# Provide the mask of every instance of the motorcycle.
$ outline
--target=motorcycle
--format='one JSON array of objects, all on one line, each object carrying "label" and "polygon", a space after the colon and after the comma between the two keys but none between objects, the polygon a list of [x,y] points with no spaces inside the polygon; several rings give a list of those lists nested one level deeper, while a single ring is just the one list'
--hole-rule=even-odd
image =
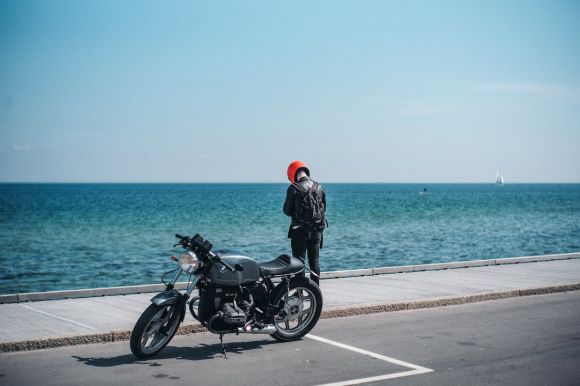
[{"label": "motorcycle", "polygon": [[[148,358],[157,354],[172,340],[185,316],[187,307],[192,316],[211,332],[219,335],[224,355],[223,334],[267,334],[280,341],[292,341],[300,339],[314,327],[321,314],[323,300],[319,286],[303,275],[305,268],[303,260],[284,254],[269,262],[258,263],[247,253],[224,249],[212,252],[213,245],[198,234],[192,237],[175,234],[179,241],[174,247],[181,246],[187,251],[172,259],[178,263],[178,268],[163,274],[162,281],[166,286],[165,290],[152,298],[151,303],[137,321],[130,337],[130,349],[137,358]],[[183,273],[190,276],[187,287],[182,293],[175,289],[175,284]],[[172,281],[166,282],[164,277],[173,272]],[[194,289],[199,292],[192,296]]]}]

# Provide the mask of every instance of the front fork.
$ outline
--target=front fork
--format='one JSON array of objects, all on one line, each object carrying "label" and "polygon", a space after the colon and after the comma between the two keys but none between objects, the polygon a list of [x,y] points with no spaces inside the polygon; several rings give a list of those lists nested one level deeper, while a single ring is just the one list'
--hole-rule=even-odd
[{"label": "front fork", "polygon": [[[174,286],[177,281],[183,272],[182,268],[178,268],[172,279],[169,283],[167,283],[166,291],[174,289]],[[187,294],[187,298],[189,298],[191,294],[191,293],[195,288],[199,280],[199,276],[195,275],[190,275],[193,276],[193,280],[190,281],[186,290],[185,294]]]},{"label": "front fork", "polygon": [[186,307],[186,303],[199,280],[199,276],[192,274],[193,278],[189,283],[184,294],[181,293],[174,288],[174,286],[183,271],[179,268],[170,283],[168,283],[165,291],[158,294],[151,299],[152,303],[160,307],[173,305],[177,305],[179,312],[175,314],[180,316],[180,323],[184,319]]}]

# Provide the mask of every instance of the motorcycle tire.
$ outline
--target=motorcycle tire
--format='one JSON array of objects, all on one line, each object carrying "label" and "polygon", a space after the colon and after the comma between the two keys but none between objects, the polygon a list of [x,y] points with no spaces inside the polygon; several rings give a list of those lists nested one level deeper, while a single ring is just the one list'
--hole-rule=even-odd
[{"label": "motorcycle tire", "polygon": [[275,289],[273,296],[273,304],[280,307],[280,313],[274,316],[274,323],[276,327],[276,332],[270,335],[280,341],[292,341],[300,339],[308,333],[316,324],[321,314],[323,301],[321,291],[317,284],[307,278],[296,278],[291,280],[288,289],[285,285],[281,285]]},{"label": "motorcycle tire", "polygon": [[176,304],[165,306],[158,306],[152,303],[143,313],[137,322],[131,334],[130,341],[130,346],[131,350],[136,357],[143,359],[151,357],[155,355],[165,347],[171,340],[175,334],[181,321],[179,308]]}]

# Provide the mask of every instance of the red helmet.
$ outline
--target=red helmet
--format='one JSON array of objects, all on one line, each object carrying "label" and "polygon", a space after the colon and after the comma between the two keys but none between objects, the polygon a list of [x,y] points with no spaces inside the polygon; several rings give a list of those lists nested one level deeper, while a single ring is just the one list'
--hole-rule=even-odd
[{"label": "red helmet", "polygon": [[299,170],[304,169],[304,170],[309,177],[310,173],[308,167],[304,162],[297,160],[293,162],[288,166],[287,173],[288,178],[292,183],[297,182],[296,180],[296,176]]}]

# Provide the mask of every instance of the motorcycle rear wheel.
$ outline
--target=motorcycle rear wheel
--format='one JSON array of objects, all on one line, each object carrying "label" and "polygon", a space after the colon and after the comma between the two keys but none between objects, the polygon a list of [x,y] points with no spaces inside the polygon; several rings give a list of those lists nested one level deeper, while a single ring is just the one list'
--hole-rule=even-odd
[{"label": "motorcycle rear wheel", "polygon": [[151,357],[155,355],[165,347],[174,336],[180,323],[180,311],[177,305],[159,306],[151,304],[143,313],[137,322],[132,332],[130,340],[130,347],[133,354],[139,358],[143,359]]},{"label": "motorcycle rear wheel", "polygon": [[274,323],[276,327],[276,332],[270,335],[280,341],[292,341],[300,339],[310,331],[316,324],[321,314],[323,301],[321,292],[318,286],[314,282],[307,278],[299,278],[291,281],[289,285],[288,292],[286,287],[280,287],[277,293],[273,295],[275,305],[280,306],[280,313],[274,317]]}]

